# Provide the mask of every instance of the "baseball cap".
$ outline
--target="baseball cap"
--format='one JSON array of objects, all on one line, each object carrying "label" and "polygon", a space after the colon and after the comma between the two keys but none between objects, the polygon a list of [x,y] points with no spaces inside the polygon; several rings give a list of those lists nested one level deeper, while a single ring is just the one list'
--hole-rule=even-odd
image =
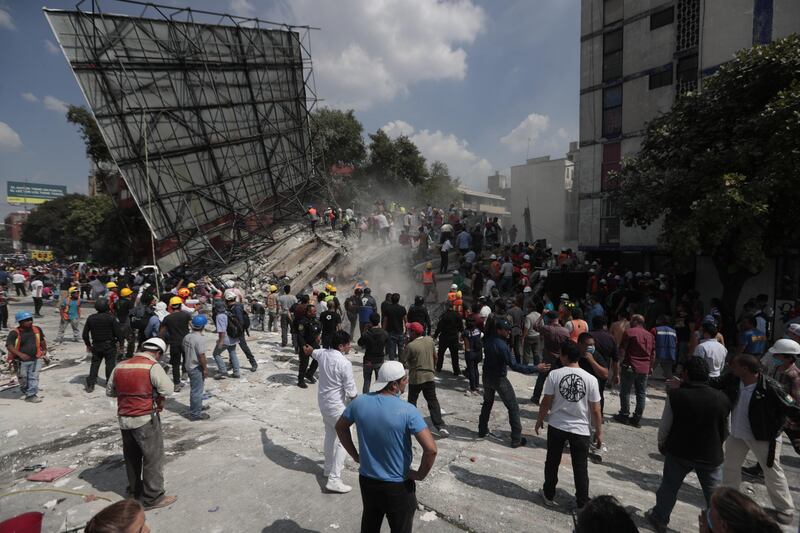
[{"label": "baseball cap", "polygon": [[506,320],[504,319],[500,319],[498,320],[497,320],[495,325],[497,330],[498,329],[511,330],[512,328],[511,324]]},{"label": "baseball cap", "polygon": [[401,379],[406,375],[406,371],[402,364],[398,361],[387,361],[383,363],[378,372],[377,381],[370,386],[370,392],[376,392],[380,391],[386,387],[388,383]]},{"label": "baseball cap", "polygon": [[407,329],[414,332],[419,335],[423,334],[424,332],[424,327],[418,322],[412,322],[407,324]]}]

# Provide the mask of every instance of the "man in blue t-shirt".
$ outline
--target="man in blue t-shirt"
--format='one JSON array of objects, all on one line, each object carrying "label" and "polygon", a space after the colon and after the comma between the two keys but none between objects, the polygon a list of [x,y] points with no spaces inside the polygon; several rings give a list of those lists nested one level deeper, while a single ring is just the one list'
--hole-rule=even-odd
[{"label": "man in blue t-shirt", "polygon": [[[437,448],[431,433],[417,408],[400,398],[409,382],[403,364],[397,361],[386,361],[380,368],[376,382],[371,385],[369,394],[360,396],[348,405],[336,425],[337,434],[341,443],[355,462],[359,463],[359,481],[363,506],[361,532],[379,532],[385,515],[393,533],[410,533],[417,504],[414,482],[423,480],[431,470],[437,453]],[[416,470],[411,469],[412,453],[412,433],[423,449],[420,467]],[[359,451],[355,446],[349,429],[355,423],[359,442]]]},{"label": "man in blue t-shirt", "polygon": [[760,357],[765,353],[767,340],[765,333],[756,327],[756,320],[751,314],[743,318],[741,322],[742,333],[739,338],[739,353],[744,353],[753,355]]}]

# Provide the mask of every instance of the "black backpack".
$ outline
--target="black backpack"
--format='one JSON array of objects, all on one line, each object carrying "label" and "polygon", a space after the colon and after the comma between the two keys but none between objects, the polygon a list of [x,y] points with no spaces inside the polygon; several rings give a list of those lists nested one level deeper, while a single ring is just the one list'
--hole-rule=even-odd
[{"label": "black backpack", "polygon": [[227,336],[231,339],[238,339],[242,337],[244,333],[244,329],[243,325],[234,312],[227,311],[225,314],[227,315],[228,319],[226,331]]},{"label": "black backpack", "polygon": [[131,326],[132,328],[142,330],[146,328],[150,319],[155,313],[149,306],[141,305],[137,305],[130,314]]}]

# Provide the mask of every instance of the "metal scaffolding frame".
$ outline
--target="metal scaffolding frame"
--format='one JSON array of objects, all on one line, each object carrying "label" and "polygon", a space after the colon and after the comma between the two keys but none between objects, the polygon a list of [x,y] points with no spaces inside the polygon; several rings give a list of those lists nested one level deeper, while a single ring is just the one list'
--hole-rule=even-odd
[{"label": "metal scaffolding frame", "polygon": [[305,198],[324,188],[323,178],[314,170],[309,115],[317,100],[310,51],[311,26],[290,26],[258,19],[129,0],[112,1],[143,8],[138,17],[103,12],[94,0],[89,11],[81,10],[81,1],[74,11],[44,9],[45,14],[71,67],[126,184],[153,233],[159,265],[168,270],[183,263],[213,271],[261,251],[274,242],[270,229],[303,216]]}]

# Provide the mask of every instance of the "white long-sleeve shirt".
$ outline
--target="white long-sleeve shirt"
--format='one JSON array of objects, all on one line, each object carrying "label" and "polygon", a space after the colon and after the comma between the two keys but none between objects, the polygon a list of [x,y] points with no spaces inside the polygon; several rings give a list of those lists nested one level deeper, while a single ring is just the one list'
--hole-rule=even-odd
[{"label": "white long-sleeve shirt", "polygon": [[334,349],[317,349],[312,352],[312,356],[319,364],[318,402],[320,410],[323,416],[339,417],[344,411],[347,403],[358,395],[353,375],[352,364],[342,353]]}]

